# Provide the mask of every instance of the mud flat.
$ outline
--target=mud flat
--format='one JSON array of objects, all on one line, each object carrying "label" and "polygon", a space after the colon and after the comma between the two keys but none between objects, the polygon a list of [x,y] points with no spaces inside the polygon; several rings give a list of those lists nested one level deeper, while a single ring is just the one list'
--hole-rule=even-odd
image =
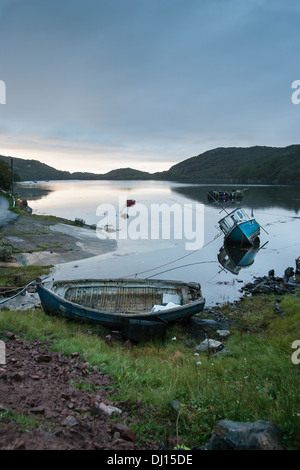
[{"label": "mud flat", "polygon": [[117,241],[108,239],[103,240],[98,238],[95,230],[88,226],[80,227],[73,225],[69,225],[68,221],[58,219],[51,217],[43,217],[32,215],[20,215],[8,224],[1,227],[1,240],[13,246],[13,259],[8,263],[0,263],[0,265],[12,266],[37,265],[43,266],[52,265],[79,260],[111,252],[117,249]]}]

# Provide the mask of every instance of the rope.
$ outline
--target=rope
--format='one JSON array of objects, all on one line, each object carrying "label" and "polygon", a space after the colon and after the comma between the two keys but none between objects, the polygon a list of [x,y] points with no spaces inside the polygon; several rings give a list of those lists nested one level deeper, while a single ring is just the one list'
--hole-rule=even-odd
[{"label": "rope", "polygon": [[189,264],[183,265],[166,270],[152,275],[153,276],[149,276],[145,279],[149,279],[153,277],[176,269],[180,269],[186,267],[194,265],[205,264],[213,263],[217,263],[217,261],[204,261],[202,262],[191,263]]},{"label": "rope", "polygon": [[34,280],[32,281],[25,286],[21,291],[11,297],[8,298],[0,301],[0,304],[2,304],[14,298],[19,295],[30,285],[36,282],[36,280]]},{"label": "rope", "polygon": [[197,252],[201,249],[207,246],[215,240],[221,235],[224,233],[222,232],[221,232],[218,234],[211,240],[207,243],[205,244],[201,247],[187,254],[176,259],[158,266],[136,273],[129,274],[125,276],[122,277],[122,279],[124,278],[141,275],[154,270],[167,266],[183,259],[187,257],[192,255]]}]

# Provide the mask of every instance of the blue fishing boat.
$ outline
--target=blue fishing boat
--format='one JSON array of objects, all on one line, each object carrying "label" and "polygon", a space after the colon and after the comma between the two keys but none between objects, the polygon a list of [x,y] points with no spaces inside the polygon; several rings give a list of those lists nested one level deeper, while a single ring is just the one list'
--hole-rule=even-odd
[{"label": "blue fishing boat", "polygon": [[225,236],[225,241],[243,244],[253,244],[255,239],[259,236],[260,232],[260,226],[257,222],[254,217],[249,217],[243,209],[237,208],[223,218],[219,221],[219,225]]},{"label": "blue fishing boat", "polygon": [[45,281],[37,285],[37,289],[45,314],[62,316],[76,321],[94,323],[121,332],[131,339],[138,336],[148,328],[149,337],[151,330],[164,329],[168,324],[186,319],[203,310],[206,301],[202,296],[200,284],[196,283],[185,283],[176,281],[137,279],[100,279],[94,280]]}]

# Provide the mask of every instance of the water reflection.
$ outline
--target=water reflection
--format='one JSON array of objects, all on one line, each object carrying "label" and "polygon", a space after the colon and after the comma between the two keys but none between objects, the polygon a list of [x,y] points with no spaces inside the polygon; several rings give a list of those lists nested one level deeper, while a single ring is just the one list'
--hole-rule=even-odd
[{"label": "water reflection", "polygon": [[229,243],[225,241],[218,254],[218,260],[223,267],[228,271],[234,274],[238,275],[242,268],[246,268],[252,265],[257,254],[260,248],[260,239],[257,237],[254,242],[254,244],[250,246],[246,246],[234,245]]},{"label": "water reflection", "polygon": [[20,198],[32,201],[33,200],[39,200],[49,195],[53,190],[49,188],[45,188],[37,186],[31,187],[33,186],[28,186],[20,185],[21,184],[17,185],[17,193]]},{"label": "water reflection", "polygon": [[[226,201],[226,205],[238,205],[242,202],[244,207],[261,209],[277,207],[292,210],[293,210],[297,215],[300,209],[300,199],[299,186],[295,185],[273,186],[257,186],[259,185],[246,188],[244,186],[239,189],[243,189],[243,196],[242,200],[234,199]],[[206,204],[208,192],[213,188],[208,185],[190,185],[188,186],[176,186],[172,187],[173,191],[178,194]],[[232,192],[232,186],[222,186],[219,188],[225,192]],[[213,205],[218,205],[218,202],[211,201]]]}]

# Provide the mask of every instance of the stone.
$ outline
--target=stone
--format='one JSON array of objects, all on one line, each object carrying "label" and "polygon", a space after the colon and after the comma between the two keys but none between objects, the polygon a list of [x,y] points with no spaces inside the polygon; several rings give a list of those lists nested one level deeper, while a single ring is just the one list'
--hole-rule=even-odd
[{"label": "stone", "polygon": [[52,361],[52,359],[51,355],[47,354],[42,354],[36,357],[36,361],[40,363],[48,363]]},{"label": "stone", "polygon": [[235,422],[227,420],[222,420],[217,425],[214,430],[211,438],[207,446],[207,450],[285,450],[282,441],[282,435],[280,430],[276,426],[269,422],[261,420],[254,422]]},{"label": "stone", "polygon": [[205,339],[202,343],[195,348],[197,352],[198,351],[204,351],[211,350],[214,352],[219,351],[224,348],[224,345],[219,341],[218,341],[211,339]]},{"label": "stone", "polygon": [[130,428],[125,425],[118,423],[117,423],[113,425],[112,430],[113,433],[119,433],[121,437],[125,439],[133,442],[137,442],[139,438],[138,437]]},{"label": "stone", "polygon": [[123,414],[122,413],[122,411],[118,408],[111,405],[105,405],[102,401],[99,405],[99,403],[95,403],[93,407],[93,410],[91,410],[92,414],[99,414],[103,413],[108,416],[119,415]]},{"label": "stone", "polygon": [[44,414],[45,412],[45,411],[44,407],[39,405],[39,406],[36,407],[31,409],[31,411],[30,409],[31,413],[38,414]]},{"label": "stone", "polygon": [[13,373],[10,377],[11,379],[16,381],[19,382],[23,381],[25,378],[25,373],[23,372],[17,372]]},{"label": "stone", "polygon": [[225,338],[229,336],[230,335],[230,331],[228,330],[217,330],[217,332],[221,338]]},{"label": "stone", "polygon": [[78,424],[78,421],[72,416],[68,416],[63,420],[62,424],[65,426],[74,426]]}]

